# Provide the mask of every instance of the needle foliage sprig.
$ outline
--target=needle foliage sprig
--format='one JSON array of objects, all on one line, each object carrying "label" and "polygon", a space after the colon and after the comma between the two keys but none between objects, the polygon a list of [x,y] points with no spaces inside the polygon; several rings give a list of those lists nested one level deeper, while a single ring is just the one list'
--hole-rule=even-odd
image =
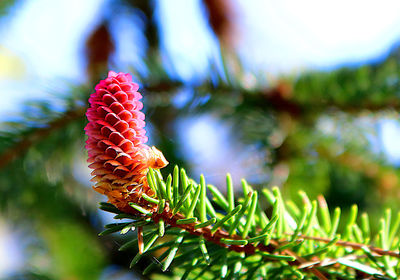
[{"label": "needle foliage sprig", "polygon": [[101,236],[119,231],[124,234],[131,230],[136,230],[136,237],[121,245],[120,250],[138,251],[131,261],[131,267],[138,263],[142,256],[157,253],[156,261],[150,264],[143,272],[144,274],[166,272],[172,273],[183,279],[359,279],[397,279],[400,272],[399,238],[400,212],[395,215],[388,209],[379,221],[379,231],[373,235],[370,230],[370,220],[367,213],[359,214],[356,204],[351,207],[349,216],[345,220],[341,219],[340,207],[330,211],[324,198],[320,196],[315,200],[310,200],[305,192],[299,191],[300,203],[289,200],[284,200],[278,187],[257,191],[242,179],[243,196],[239,197],[235,196],[231,175],[226,176],[226,196],[216,187],[207,183],[203,175],[198,183],[187,176],[185,170],[176,166],[173,173],[167,175],[165,180],[160,171],[150,169],[147,176],[150,188],[154,191],[153,197],[143,193],[141,203],[130,203],[133,211],[124,214],[111,204],[101,202],[100,209],[114,213],[120,222],[107,225]]}]

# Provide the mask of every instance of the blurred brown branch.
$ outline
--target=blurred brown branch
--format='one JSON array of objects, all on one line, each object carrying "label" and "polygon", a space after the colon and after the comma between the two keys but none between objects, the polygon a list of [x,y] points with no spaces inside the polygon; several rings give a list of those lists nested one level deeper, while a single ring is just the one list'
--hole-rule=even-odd
[{"label": "blurred brown branch", "polygon": [[89,36],[86,41],[85,48],[86,70],[88,74],[91,81],[97,80],[100,76],[103,73],[107,70],[107,66],[110,58],[115,49],[113,40],[106,22],[102,22],[100,25],[95,28]]},{"label": "blurred brown branch", "polygon": [[233,6],[231,1],[227,0],[202,0],[205,7],[208,18],[209,24],[213,31],[217,36],[222,44],[225,46],[231,46],[234,42],[234,35]]},{"label": "blurred brown branch", "polygon": [[[227,85],[222,85],[216,86],[210,83],[206,83],[193,90],[203,93],[207,93],[212,92],[215,97],[224,96],[228,93],[233,92],[240,92],[240,96],[238,106],[244,103],[265,110],[270,110],[274,112],[287,113],[296,119],[298,119],[308,114],[318,115],[325,111],[336,110],[353,114],[362,113],[366,111],[373,112],[377,112],[389,110],[400,110],[400,99],[395,102],[389,99],[387,103],[374,104],[370,103],[367,99],[358,104],[344,104],[326,103],[325,101],[316,99],[312,102],[302,103],[291,98],[295,95],[289,85],[282,83],[275,87],[270,89],[249,91],[249,90],[235,88]],[[85,107],[78,107],[67,112],[49,123],[47,127],[42,128],[38,128],[33,132],[29,134],[19,142],[4,152],[0,157],[0,168],[6,165],[24,152],[30,147],[48,135],[53,131],[61,128],[65,126],[69,123],[84,116]],[[171,106],[171,102],[172,98],[180,88],[184,86],[181,82],[173,82],[164,81],[154,84],[148,84],[144,90],[149,95],[145,95],[147,107],[158,107],[161,103],[165,106]],[[213,98],[208,102],[215,102]],[[310,107],[314,110],[309,111]],[[198,98],[197,94],[194,98]]]},{"label": "blurred brown branch", "polygon": [[83,106],[67,112],[56,119],[50,122],[46,127],[42,128],[38,128],[29,134],[19,142],[7,149],[4,153],[0,155],[0,168],[5,166],[12,161],[23,154],[33,145],[39,142],[53,132],[59,129],[63,128],[71,122],[82,117],[86,111],[86,107]]}]

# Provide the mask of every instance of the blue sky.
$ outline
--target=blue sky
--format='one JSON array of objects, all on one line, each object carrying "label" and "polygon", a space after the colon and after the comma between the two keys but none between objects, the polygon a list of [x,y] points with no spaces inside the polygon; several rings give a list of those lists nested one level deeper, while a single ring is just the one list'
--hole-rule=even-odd
[{"label": "blue sky", "polygon": [[[359,63],[384,56],[393,44],[400,40],[400,2],[385,0],[380,1],[342,0],[332,2],[316,0],[295,1],[291,0],[274,1],[260,0],[235,0],[238,42],[237,49],[248,69],[255,72],[266,70],[270,73],[282,73],[311,68],[331,68],[338,65]],[[83,74],[83,66],[80,59],[84,37],[97,22],[104,3],[109,0],[65,1],[38,0],[34,1],[22,1],[23,5],[6,24],[0,25],[0,45],[21,58],[26,69],[27,78],[39,79],[43,83],[56,79],[68,79],[80,81]],[[164,51],[172,57],[180,75],[187,79],[202,72],[208,71],[208,62],[218,54],[214,36],[210,33],[202,14],[201,3],[197,0],[157,0],[158,14],[162,20],[163,40]]]},{"label": "blue sky", "polygon": [[343,64],[353,64],[380,57],[386,53],[394,43],[399,41],[400,35],[400,2],[391,0],[374,1],[350,0],[325,1],[321,0],[282,0],[278,1],[266,0],[239,0],[239,9],[243,16],[239,17],[241,29],[240,52],[252,69],[265,68],[272,71],[291,71],[295,69],[316,68],[330,68]]},{"label": "blue sky", "polygon": [[[288,72],[310,68],[330,68],[343,64],[355,64],[383,56],[400,37],[400,2],[391,0],[373,1],[354,0],[350,1],[339,0],[334,2],[315,0],[296,1],[290,0],[273,1],[263,0],[235,0],[238,43],[237,50],[249,70],[256,72],[263,70],[274,73]],[[4,47],[22,59],[28,77],[42,80],[61,79],[81,80],[83,73],[83,66],[80,59],[84,37],[99,20],[99,14],[107,0],[65,1],[38,0],[34,1],[22,1],[22,6],[6,24],[0,25],[0,46]],[[202,14],[201,3],[197,0],[157,0],[158,14],[162,20],[163,40],[164,49],[173,59],[180,75],[187,79],[208,70],[208,62],[218,54],[214,36],[210,33]],[[135,57],[129,54],[131,61]]]}]

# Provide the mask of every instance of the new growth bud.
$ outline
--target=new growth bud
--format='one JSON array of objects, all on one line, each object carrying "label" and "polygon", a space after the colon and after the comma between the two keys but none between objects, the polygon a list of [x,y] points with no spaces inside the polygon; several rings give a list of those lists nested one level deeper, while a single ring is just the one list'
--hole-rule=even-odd
[{"label": "new growth bud", "polygon": [[168,163],[162,153],[154,147],[151,148],[145,144],[148,139],[145,135],[145,116],[141,111],[143,105],[139,100],[143,97],[138,91],[138,85],[132,82],[131,75],[110,71],[107,78],[96,85],[95,91],[89,98],[90,107],[86,114],[89,122],[85,128],[88,139],[85,146],[88,151],[90,167],[93,175],[92,181],[96,183],[94,188],[97,192],[107,195],[110,203],[112,203],[122,210],[131,202],[139,199],[142,192],[151,194],[151,190],[148,185],[146,177],[149,167],[157,169],[165,167]]}]

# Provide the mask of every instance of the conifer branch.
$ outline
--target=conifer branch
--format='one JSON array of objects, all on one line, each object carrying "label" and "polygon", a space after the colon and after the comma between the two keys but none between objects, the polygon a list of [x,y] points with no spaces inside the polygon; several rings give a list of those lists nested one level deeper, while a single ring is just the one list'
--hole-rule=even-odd
[{"label": "conifer branch", "polygon": [[[203,175],[198,183],[186,175],[186,171],[175,166],[173,174],[169,174],[166,181],[159,170],[168,164],[161,151],[146,145],[144,115],[140,110],[143,106],[137,84],[133,83],[129,74],[110,72],[108,77],[96,86],[96,92],[89,98],[90,106],[86,114],[89,122],[85,128],[88,138],[86,145],[96,191],[108,196],[110,204],[101,203],[101,209],[118,214],[115,219],[129,219],[129,226],[122,222],[108,227],[102,234],[118,231],[125,233],[136,227],[139,254],[134,257],[131,266],[138,262],[141,256],[163,248],[165,252],[160,256],[161,270],[165,272],[171,265],[184,267],[183,278],[187,278],[194,274],[196,278],[206,275],[212,278],[229,278],[245,276],[249,271],[248,279],[259,276],[264,277],[276,274],[304,277],[311,276],[320,279],[329,279],[334,276],[339,279],[352,277],[360,273],[374,276],[396,278],[399,272],[391,266],[399,264],[400,257],[397,251],[400,242],[397,236],[400,225],[400,213],[392,226],[391,212],[387,210],[380,221],[380,230],[375,238],[371,239],[368,216],[362,215],[360,226],[357,222],[358,207],[353,205],[343,231],[339,233],[340,209],[336,207],[332,219],[325,199],[320,195],[317,200],[310,200],[305,192],[299,192],[301,204],[285,202],[278,188],[255,190],[242,179],[243,197],[235,199],[231,177],[227,176],[227,196],[220,193],[219,189],[207,183]],[[259,193],[263,195],[273,209],[269,218],[263,210],[266,205],[260,205]],[[128,249],[135,243],[131,240],[120,248]],[[151,264],[143,273],[147,273],[155,266]],[[172,235],[172,239],[164,240],[163,235]],[[212,201],[207,197],[207,189],[212,195]]]},{"label": "conifer branch", "polygon": [[[190,199],[194,205],[197,205],[194,218],[189,218],[185,214],[185,204],[181,203],[182,207],[179,212],[174,213],[168,205],[173,201],[166,201],[162,212],[160,214],[155,200],[166,199],[166,197],[154,197],[155,201],[143,200],[138,199],[134,207],[127,212],[135,219],[140,220],[151,215],[150,223],[157,226],[160,220],[163,220],[166,234],[173,228],[185,230],[187,239],[191,235],[200,240],[206,240],[205,246],[209,247],[211,243],[224,249],[228,249],[236,254],[244,254],[245,258],[257,255],[269,263],[270,261],[279,263],[284,260],[286,264],[305,273],[310,273],[319,279],[331,279],[328,272],[318,270],[318,267],[328,267],[338,269],[335,265],[341,263],[344,258],[355,256],[357,260],[368,263],[370,258],[364,253],[369,251],[373,258],[390,257],[399,264],[400,256],[397,250],[379,248],[368,244],[355,242],[354,232],[348,235],[349,240],[342,240],[337,237],[333,238],[323,237],[329,235],[331,228],[324,229],[320,226],[326,222],[327,216],[321,219],[317,218],[316,213],[328,213],[326,205],[314,206],[312,212],[309,206],[317,204],[306,199],[303,201],[307,219],[303,223],[307,227],[299,230],[301,223],[297,223],[300,217],[294,217],[285,210],[284,203],[281,199],[279,189],[275,188],[272,192],[267,189],[262,190],[274,204],[274,214],[281,223],[283,228],[291,228],[292,232],[283,232],[279,235],[277,228],[267,234],[259,235],[262,230],[256,223],[249,232],[249,236],[242,235],[250,221],[260,221],[258,214],[252,214],[252,206],[247,203],[238,205],[246,208],[246,214],[232,235],[228,232],[231,225],[229,221],[239,216],[241,207],[237,207],[224,216],[220,216],[210,224],[202,225],[200,217],[204,207],[200,206],[208,201],[208,197],[196,196],[196,189],[201,189],[203,184],[196,184],[191,178],[181,177],[185,181],[190,181],[194,191],[188,191],[181,185],[174,189],[179,191],[175,197],[179,201]],[[228,198],[216,192],[215,187],[209,185],[215,206],[225,206],[224,200]],[[379,273],[386,276],[391,274],[387,268],[379,267]],[[152,180],[148,180],[155,190],[163,185],[162,179],[155,185]],[[314,235],[299,234],[299,232],[310,232],[310,228]],[[154,244],[161,245],[163,241],[158,239]],[[250,193],[256,193],[251,187],[247,186]],[[207,211],[207,217],[211,217],[213,211]],[[387,246],[393,249],[397,241]],[[353,227],[356,225],[355,221],[349,221]],[[268,221],[276,224],[276,219],[272,219]],[[114,207],[108,204],[101,204],[103,206]],[[172,176],[174,181],[178,181],[177,177]],[[183,224],[178,221],[189,220]],[[161,173],[151,171],[151,173],[159,174]],[[230,182],[229,175],[226,180]],[[172,196],[176,194],[171,190]],[[359,269],[365,268],[363,264]],[[236,201],[244,201],[242,198]],[[302,209],[301,204],[297,208]],[[363,235],[368,234],[364,230]],[[350,223],[344,227],[348,228]]]}]

